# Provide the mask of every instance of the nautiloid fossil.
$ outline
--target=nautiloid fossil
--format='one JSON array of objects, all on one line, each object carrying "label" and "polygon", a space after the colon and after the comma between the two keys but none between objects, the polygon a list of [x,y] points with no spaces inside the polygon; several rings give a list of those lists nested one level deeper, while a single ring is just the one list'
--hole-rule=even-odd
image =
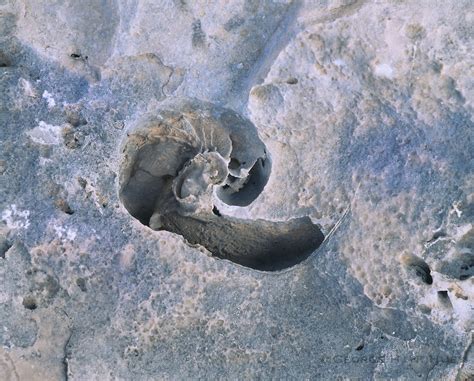
[{"label": "nautiloid fossil", "polygon": [[278,222],[241,219],[221,214],[215,206],[216,197],[226,204],[243,207],[252,203],[264,189],[271,172],[271,159],[253,124],[232,110],[194,99],[173,99],[164,102],[157,111],[143,116],[129,132],[123,148],[124,157],[121,169],[119,194],[122,202],[131,215],[154,230],[166,230],[183,236],[189,243],[202,245],[216,257],[230,260],[236,263],[259,270],[279,270],[295,265],[309,256],[322,242],[324,238],[318,227],[307,217]]}]

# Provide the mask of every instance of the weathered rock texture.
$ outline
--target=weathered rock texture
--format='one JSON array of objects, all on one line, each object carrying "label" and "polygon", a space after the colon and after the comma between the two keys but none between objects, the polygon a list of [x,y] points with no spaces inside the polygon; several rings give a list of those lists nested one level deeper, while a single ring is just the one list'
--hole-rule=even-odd
[{"label": "weathered rock texture", "polygon": [[[474,359],[472,344],[473,315],[474,233],[473,111],[474,103],[474,6],[472,1],[365,1],[361,0],[267,1],[37,0],[0,0],[0,380],[298,379],[473,379]],[[188,244],[182,236],[166,231],[154,231],[130,215],[119,196],[119,177],[128,133],[143,115],[157,109],[170,97],[192,98],[230,109],[250,121],[270,154],[272,170],[264,190],[249,206],[218,205],[219,212],[239,219],[277,221],[308,217],[321,228],[326,240],[307,260],[282,272],[261,272],[214,257],[202,246]]]}]

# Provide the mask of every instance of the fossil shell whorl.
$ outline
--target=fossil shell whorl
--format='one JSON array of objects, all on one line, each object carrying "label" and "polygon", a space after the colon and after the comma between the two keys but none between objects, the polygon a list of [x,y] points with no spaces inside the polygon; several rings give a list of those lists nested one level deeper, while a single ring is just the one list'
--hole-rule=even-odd
[{"label": "fossil shell whorl", "polygon": [[124,159],[121,170],[119,196],[130,214],[153,229],[158,230],[164,229],[181,235],[191,243],[204,245],[214,256],[231,260],[246,266],[264,270],[282,269],[298,262],[305,258],[322,242],[323,236],[317,227],[307,218],[281,222],[243,220],[221,215],[214,209],[214,196],[229,205],[246,206],[255,200],[265,187],[271,171],[271,163],[264,145],[252,123],[231,110],[193,99],[173,99],[163,103],[156,112],[144,115],[129,134],[124,149]]},{"label": "fossil shell whorl", "polygon": [[[271,165],[264,146],[252,124],[231,111],[198,101],[181,99],[162,104],[163,109],[151,114],[146,115],[138,122],[138,126],[128,140],[125,149],[126,157],[121,184],[121,195],[127,209],[143,223],[147,224],[154,211],[164,214],[174,211],[184,213],[211,212],[212,208],[211,202],[213,186],[217,187],[217,196],[226,204],[243,206],[251,203],[261,193],[270,175]],[[142,188],[149,188],[144,193]]]}]

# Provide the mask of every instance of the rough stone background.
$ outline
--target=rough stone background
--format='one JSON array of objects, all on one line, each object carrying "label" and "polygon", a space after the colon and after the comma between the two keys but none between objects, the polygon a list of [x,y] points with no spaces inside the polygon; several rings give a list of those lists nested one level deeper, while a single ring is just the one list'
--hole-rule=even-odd
[{"label": "rough stone background", "polygon": [[[474,378],[473,319],[474,229],[473,115],[474,97],[474,3],[470,0],[365,1],[361,0],[268,1],[108,0],[0,0],[0,380],[310,379],[433,379],[468,380]],[[309,215],[329,237],[307,261],[281,273],[262,273],[209,257],[203,248],[189,246],[180,236],[153,231],[133,219],[121,204],[117,194],[122,145],[132,121],[169,96],[195,97],[230,107],[251,119],[272,155],[272,175],[263,193],[249,208],[227,208],[230,215],[277,220]]]}]

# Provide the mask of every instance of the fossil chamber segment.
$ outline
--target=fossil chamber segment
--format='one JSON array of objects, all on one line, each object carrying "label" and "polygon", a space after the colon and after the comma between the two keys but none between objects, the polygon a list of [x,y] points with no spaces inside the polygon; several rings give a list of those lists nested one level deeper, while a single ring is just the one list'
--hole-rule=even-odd
[{"label": "fossil chamber segment", "polygon": [[278,222],[240,219],[223,215],[217,209],[214,202],[216,197],[226,204],[243,207],[250,205],[265,188],[271,172],[271,159],[253,124],[232,110],[194,99],[172,99],[162,103],[159,109],[140,118],[127,135],[123,150],[123,160],[120,173],[119,195],[123,204],[130,214],[144,224],[155,230],[166,230],[183,236],[189,243],[202,245],[216,257],[227,259],[245,266],[261,270],[280,270],[294,265],[306,258],[320,245],[324,238],[318,227],[307,217]]}]

